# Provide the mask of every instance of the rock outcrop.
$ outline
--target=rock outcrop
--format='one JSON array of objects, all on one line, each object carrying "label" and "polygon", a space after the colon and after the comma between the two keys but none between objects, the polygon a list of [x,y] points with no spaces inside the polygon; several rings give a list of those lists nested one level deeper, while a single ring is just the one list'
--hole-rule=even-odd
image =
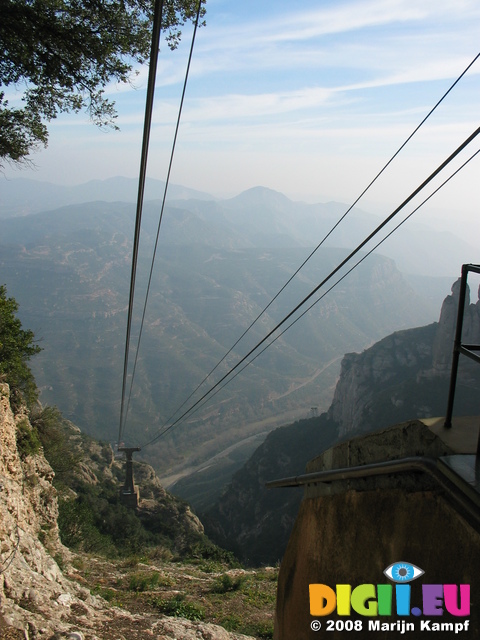
[{"label": "rock outcrop", "polygon": [[[17,446],[17,432],[20,424],[24,431],[31,429],[27,414],[22,412],[14,414],[10,405],[8,384],[0,383],[0,638],[7,640],[135,640],[147,637],[159,640],[254,640],[238,634],[230,633],[216,625],[151,614],[145,615],[110,606],[101,598],[92,596],[88,590],[75,581],[75,571],[69,562],[72,554],[61,544],[57,523],[58,509],[57,494],[52,482],[54,474],[41,449],[35,453],[20,455]],[[117,465],[108,446],[89,440],[91,454],[97,457],[97,463],[78,465],[83,481],[94,483],[105,474],[113,474]],[[203,530],[198,520],[186,507],[179,508],[179,501],[171,497],[173,517],[181,518],[182,524],[194,531]],[[168,501],[169,497],[154,478],[150,478],[150,495],[145,508],[159,495]],[[80,433],[72,427],[72,438],[81,439]],[[143,465],[144,475],[149,476],[149,467]],[[66,567],[67,575],[59,567]]]},{"label": "rock outcrop", "polygon": [[58,565],[68,559],[68,551],[61,545],[57,523],[58,509],[55,490],[52,484],[53,471],[41,452],[20,458],[16,442],[17,425],[22,422],[23,428],[31,428],[25,413],[14,415],[10,406],[8,385],[1,383],[0,388],[0,545],[1,552],[0,583],[1,617],[5,625],[24,631],[27,637],[49,637],[55,632],[67,632],[73,627],[64,621],[75,604],[86,611],[95,603],[88,592],[64,577]]},{"label": "rock outcrop", "polygon": [[[443,303],[437,330],[433,344],[432,355],[432,373],[440,375],[449,374],[451,365],[453,340],[455,331],[460,291],[460,278],[452,285],[452,295],[446,297]],[[480,287],[478,291],[478,299],[475,305],[470,303],[470,292],[467,286],[465,305],[462,338],[464,343],[475,344],[480,344]]]},{"label": "rock outcrop", "polygon": [[[393,333],[360,354],[352,353],[345,355],[342,361],[340,376],[328,414],[340,427],[340,436],[370,431],[411,418],[444,415],[446,406],[458,305],[460,280],[452,285],[452,293],[443,302],[439,322],[423,327]],[[462,339],[464,343],[480,344],[480,300],[471,305],[467,291]],[[479,377],[470,362],[461,359],[459,371],[459,388],[462,384],[473,390],[477,388]],[[459,389],[457,406],[467,412],[476,412],[468,393]]]},{"label": "rock outcrop", "polygon": [[[133,459],[134,482],[141,487],[140,498],[136,512],[142,522],[148,521],[153,516],[160,514],[159,524],[172,543],[173,548],[180,552],[184,549],[189,540],[204,533],[203,525],[187,503],[166,491],[152,467],[146,463]],[[83,485],[96,485],[105,486],[113,483],[119,487],[125,482],[125,458],[115,456],[109,443],[98,441],[83,433],[72,423],[66,422],[64,427],[68,440],[68,446],[79,460],[73,473],[74,478],[70,485],[75,490]]]}]

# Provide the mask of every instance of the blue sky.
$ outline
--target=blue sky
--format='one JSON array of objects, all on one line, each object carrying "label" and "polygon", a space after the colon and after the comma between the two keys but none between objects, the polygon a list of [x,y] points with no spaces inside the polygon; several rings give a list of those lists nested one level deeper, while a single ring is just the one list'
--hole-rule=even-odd
[{"label": "blue sky", "polygon": [[[207,0],[207,26],[198,32],[171,181],[225,197],[257,185],[270,187],[297,199],[313,201],[339,200],[349,202],[355,198],[479,51],[480,3],[476,0],[334,0],[259,1]],[[68,185],[118,175],[133,177],[138,175],[147,71],[143,68],[130,86],[111,86],[108,92],[118,107],[120,132],[97,131],[84,114],[63,116],[51,123],[49,147],[32,156],[36,168],[19,171],[6,167],[6,177],[29,177]],[[365,209],[387,214],[479,125],[480,65],[479,61],[361,204]],[[192,30],[187,25],[181,47],[172,54],[164,45],[160,54],[148,174],[159,179],[165,178]],[[479,158],[429,206],[425,216],[447,225],[453,209],[480,232],[477,213],[480,202]]]}]

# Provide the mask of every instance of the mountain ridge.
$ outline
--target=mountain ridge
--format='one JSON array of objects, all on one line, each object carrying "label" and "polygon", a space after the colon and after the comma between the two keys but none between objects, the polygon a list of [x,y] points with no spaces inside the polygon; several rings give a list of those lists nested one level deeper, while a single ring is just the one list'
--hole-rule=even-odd
[{"label": "mountain ridge", "polygon": [[[44,351],[31,363],[44,401],[59,406],[63,413],[87,432],[113,441],[116,437],[123,341],[125,333],[133,216],[133,206],[123,203],[95,203],[3,221],[0,266],[9,292],[20,302],[20,318],[42,339]],[[194,213],[167,206],[163,240],[156,263],[141,352],[131,402],[130,433],[141,441],[150,439],[270,301],[305,256],[303,248],[273,248],[241,247],[236,234],[213,235],[209,225]],[[315,378],[315,371],[353,347],[362,348],[387,332],[389,328],[410,326],[430,317],[431,305],[414,292],[389,259],[374,255],[303,319],[302,326],[292,328],[225,392],[221,403],[189,421],[149,455],[161,475],[172,475],[210,458],[239,439],[255,435],[251,425],[275,415],[296,410],[299,417],[314,404],[327,409],[337,371],[334,365]],[[225,365],[233,364],[288,312],[343,257],[342,249],[325,248],[249,333]],[[144,206],[143,248],[137,268],[137,295],[144,295],[149,264],[148,250],[153,246],[159,201]],[[192,435],[204,439],[200,449],[192,446]],[[138,322],[141,309],[136,309],[133,322]]]},{"label": "mountain ridge", "polygon": [[[348,222],[340,224],[331,236],[325,237],[342,216],[350,209],[349,205],[338,202],[309,204],[292,200],[280,192],[261,186],[253,187],[232,198],[220,199],[208,194],[179,185],[170,185],[167,200],[172,206],[180,204],[180,208],[187,209],[230,233],[240,234],[239,240],[247,246],[268,247],[311,246],[324,241],[329,246],[352,248],[365,238],[380,222],[381,218],[355,207],[349,212]],[[0,219],[56,208],[70,204],[81,204],[87,201],[136,202],[137,191],[135,179],[116,177],[101,181],[94,181],[73,187],[67,187],[23,179],[0,182]],[[415,220],[403,226],[379,250],[395,260],[401,271],[433,276],[453,276],[463,262],[474,261],[475,248],[448,231],[440,231]],[[148,178],[146,183],[145,202],[163,198],[164,182]]]}]

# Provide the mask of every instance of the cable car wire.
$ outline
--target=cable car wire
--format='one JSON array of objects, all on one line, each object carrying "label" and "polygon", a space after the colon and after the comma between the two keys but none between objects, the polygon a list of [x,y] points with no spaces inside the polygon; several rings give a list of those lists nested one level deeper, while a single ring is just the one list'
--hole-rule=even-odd
[{"label": "cable car wire", "polygon": [[125,423],[127,419],[135,376],[138,359],[139,350],[142,337],[145,318],[155,262],[159,239],[161,225],[163,217],[167,194],[173,162],[180,123],[183,106],[195,41],[196,32],[197,32],[202,4],[201,0],[199,0],[198,5],[188,60],[178,114],[167,174],[155,240],[148,281],[143,308],[139,334],[136,347],[135,357],[130,384],[127,406],[125,413]]},{"label": "cable car wire", "polygon": [[132,258],[129,300],[127,320],[121,402],[119,426],[118,443],[122,441],[122,434],[124,427],[124,407],[129,355],[131,330],[134,300],[136,273],[141,225],[147,163],[154,97],[157,66],[163,9],[163,0],[155,0],[149,68],[142,146],[136,212],[136,217]]},{"label": "cable car wire", "polygon": [[[323,286],[367,244],[410,202],[473,141],[480,133],[480,127],[479,127],[449,156],[379,225],[343,260],[300,302],[260,341],[235,365],[211,388],[173,423],[169,428],[170,429],[177,424],[205,399],[209,396],[259,348],[263,344],[282,326],[309,300],[315,295],[319,289]],[[150,445],[155,441],[157,436],[143,445],[143,447]]]},{"label": "cable car wire", "polygon": [[[189,416],[193,415],[229,384],[269,348],[317,304],[354,270],[407,221],[439,191],[472,160],[480,153],[480,148],[438,187],[419,205],[403,220],[357,262],[314,302],[306,309],[279,334],[239,370],[230,378],[225,381],[222,386],[217,389],[209,396],[197,407],[188,414]],[[169,426],[152,440],[148,444],[156,442],[174,426],[178,426],[178,422]]]},{"label": "cable car wire", "polygon": [[358,203],[385,171],[404,148],[460,81],[464,77],[480,56],[480,51],[458,77],[406,139],[355,200],[330,230],[305,259],[265,307],[260,312],[212,369],[205,376],[190,394],[168,419],[164,422],[165,427],[174,417],[189,401],[232,352],[245,336],[265,313],[324,243]]}]

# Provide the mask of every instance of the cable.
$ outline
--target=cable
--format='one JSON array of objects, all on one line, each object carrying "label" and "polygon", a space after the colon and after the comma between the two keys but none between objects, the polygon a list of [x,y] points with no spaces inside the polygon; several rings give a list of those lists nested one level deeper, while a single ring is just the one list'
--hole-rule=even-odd
[{"label": "cable", "polygon": [[[371,249],[313,303],[306,309],[278,335],[238,371],[219,388],[202,402],[202,404],[190,412],[190,415],[194,414],[229,384],[280,338],[341,282],[382,244],[406,222],[456,175],[472,160],[480,153],[480,148],[439,186],[403,220],[380,241]],[[157,441],[177,424],[174,423],[155,437],[154,439],[146,444],[151,444]]]},{"label": "cable", "polygon": [[[238,371],[233,377],[229,379],[218,389],[202,403],[202,405],[190,413],[195,413],[207,402],[218,393],[242,372],[281,337],[329,293],[368,257],[407,221],[442,188],[456,175],[472,160],[480,153],[479,149],[466,161],[419,205],[402,221],[379,242],[370,250],[314,302],[306,309],[276,337]],[[168,431],[172,427],[168,427],[159,437]]]},{"label": "cable", "polygon": [[236,341],[225,354],[202,380],[184,401],[165,422],[164,426],[170,422],[174,417],[188,402],[196,393],[198,390],[225,360],[239,343],[281,294],[300,271],[313,256],[351,211],[389,166],[418,131],[474,64],[480,56],[479,52],[460,75],[417,126],[383,167],[369,183],[336,223],[296,270],[271,300],[244,331]]},{"label": "cable", "polygon": [[188,61],[185,76],[174,137],[162,202],[151,264],[141,322],[138,340],[137,342],[135,359],[132,374],[125,417],[126,422],[128,414],[137,364],[140,345],[143,332],[146,311],[150,290],[159,237],[169,183],[179,128],[190,67],[198,24],[201,10],[202,2],[199,0]]},{"label": "cable", "polygon": [[[464,149],[480,134],[480,126],[425,180],[372,232],[321,282],[259,342],[233,367],[208,391],[175,421],[168,429],[172,428],[185,417],[218,387],[286,322],[325,284],[344,266],[376,235],[415,197]],[[157,436],[146,443],[144,447],[151,444],[156,440]]]},{"label": "cable", "polygon": [[124,408],[126,384],[128,365],[133,308],[140,233],[148,153],[152,116],[156,74],[161,30],[161,21],[163,13],[163,0],[155,0],[149,72],[144,122],[144,125],[137,203],[130,285],[130,289],[125,347],[123,376],[118,440],[119,444],[122,439]]}]

